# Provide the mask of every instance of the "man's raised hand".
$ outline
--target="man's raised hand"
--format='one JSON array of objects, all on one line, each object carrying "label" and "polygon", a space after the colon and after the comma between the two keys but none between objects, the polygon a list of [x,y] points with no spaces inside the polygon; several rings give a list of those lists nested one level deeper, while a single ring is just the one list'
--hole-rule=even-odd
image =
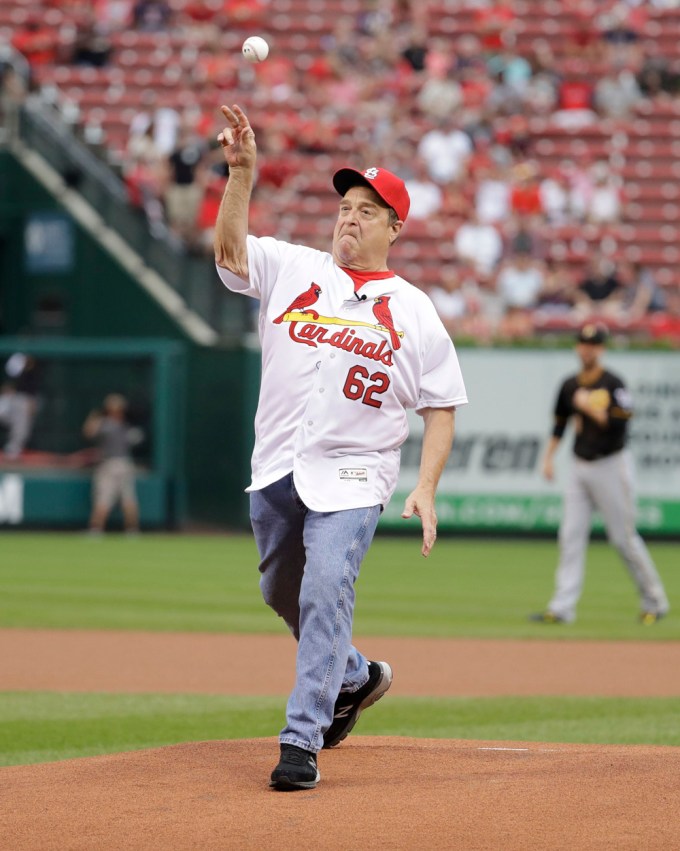
[{"label": "man's raised hand", "polygon": [[241,169],[253,169],[256,161],[256,146],[254,133],[244,112],[238,105],[233,105],[232,109],[222,104],[221,111],[227,121],[227,125],[219,134],[217,139],[222,147],[223,153],[230,170]]}]

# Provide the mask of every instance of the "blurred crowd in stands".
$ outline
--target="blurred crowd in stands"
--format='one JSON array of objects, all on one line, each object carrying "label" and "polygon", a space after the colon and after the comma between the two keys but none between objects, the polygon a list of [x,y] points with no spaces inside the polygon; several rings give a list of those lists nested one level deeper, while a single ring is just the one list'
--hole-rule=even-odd
[{"label": "blurred crowd in stands", "polygon": [[[513,0],[457,0],[474,18],[474,33],[444,35],[432,22],[446,4],[422,0],[367,0],[336,16],[335,27],[305,61],[273,43],[269,61],[248,67],[237,50],[222,49],[226,32],[268,34],[269,0],[53,0],[52,5],[69,12],[72,27],[50,28],[42,15],[29,16],[12,40],[34,69],[45,63],[105,67],[126,60],[117,34],[128,31],[186,37],[187,46],[199,44],[179,71],[196,86],[221,92],[226,103],[240,102],[247,108],[259,141],[259,171],[252,204],[251,231],[295,239],[304,223],[298,213],[303,207],[317,218],[334,215],[332,198],[327,207],[318,186],[329,189],[332,166],[343,161],[356,166],[382,164],[406,179],[413,206],[404,235],[427,236],[441,259],[437,279],[424,282],[450,332],[485,342],[530,337],[539,318],[561,317],[568,325],[596,315],[624,329],[644,319],[649,337],[680,340],[680,290],[657,279],[655,270],[625,258],[606,237],[607,229],[625,222],[625,181],[614,159],[585,156],[547,164],[538,157],[528,123],[536,117],[577,133],[606,120],[614,133],[644,111],[646,103],[675,103],[680,96],[680,62],[651,50],[641,35],[651,11],[679,8],[678,0],[572,0],[566,5],[577,18],[558,63],[547,39],[536,39],[529,51],[517,50],[518,3]],[[219,101],[210,110],[200,98],[182,107],[160,93],[131,119],[122,165],[132,204],[144,211],[152,230],[170,229],[192,252],[211,253],[213,222],[228,175],[215,141],[219,126]],[[553,256],[550,236],[560,227],[601,229],[602,241],[581,266]],[[327,249],[325,228],[303,232],[304,241]],[[3,99],[16,97],[17,79],[5,74]],[[527,0],[521,4],[524,16],[539,6]],[[583,67],[600,69],[595,76],[582,73]]]}]

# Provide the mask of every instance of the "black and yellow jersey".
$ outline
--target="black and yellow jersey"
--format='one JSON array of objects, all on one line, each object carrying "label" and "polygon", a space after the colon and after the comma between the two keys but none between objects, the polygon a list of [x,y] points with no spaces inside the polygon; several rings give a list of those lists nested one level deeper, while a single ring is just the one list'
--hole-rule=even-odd
[{"label": "black and yellow jersey", "polygon": [[[626,441],[627,424],[633,413],[632,402],[629,392],[620,378],[607,370],[602,369],[587,377],[583,372],[567,378],[563,383],[559,391],[554,411],[555,419],[553,433],[555,437],[561,438],[569,420],[573,415],[575,428],[574,454],[578,457],[589,461],[603,458],[623,449]],[[604,427],[591,418],[577,410],[573,403],[574,395],[579,388],[585,388],[590,394],[589,400],[590,404],[608,413],[608,423]]]}]

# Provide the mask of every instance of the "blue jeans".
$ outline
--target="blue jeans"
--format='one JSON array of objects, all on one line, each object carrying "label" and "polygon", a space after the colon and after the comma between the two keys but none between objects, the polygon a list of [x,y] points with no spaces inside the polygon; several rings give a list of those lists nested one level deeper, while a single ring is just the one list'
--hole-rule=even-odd
[{"label": "blue jeans", "polygon": [[368,681],[368,662],[353,646],[351,639],[355,597],[354,586],[363,559],[372,540],[381,510],[381,505],[333,512],[318,512],[308,509],[297,494],[291,473],[278,481],[250,495],[251,520],[260,557],[260,586],[265,602],[283,619],[298,642],[295,685],[287,704],[287,723],[280,735],[280,742],[294,745],[316,753],[323,747],[323,735],[332,722],[335,702],[340,690],[354,692]]}]

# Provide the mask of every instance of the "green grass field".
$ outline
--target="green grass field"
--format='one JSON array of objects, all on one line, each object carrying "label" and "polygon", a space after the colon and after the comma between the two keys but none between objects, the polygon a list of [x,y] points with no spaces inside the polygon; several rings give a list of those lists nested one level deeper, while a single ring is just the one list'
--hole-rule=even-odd
[{"label": "green grass field", "polygon": [[[0,534],[0,627],[119,629],[220,632],[283,632],[283,626],[259,599],[256,549],[250,536],[194,536],[146,535],[132,539],[114,535],[95,540],[81,534]],[[526,614],[542,609],[551,591],[556,552],[554,541],[460,540],[442,537],[429,560],[421,558],[417,538],[377,538],[359,577],[355,633],[361,635],[628,640],[680,640],[680,617],[674,614],[652,628],[637,624],[637,596],[615,553],[605,543],[594,543],[589,553],[588,578],[576,625],[549,627],[528,623]],[[0,765],[27,763],[164,745],[184,741],[275,735],[282,723],[285,700],[186,695],[126,695],[0,693]],[[357,734],[412,735],[475,739],[668,744],[680,745],[680,699],[521,698],[443,700],[392,698],[362,718]],[[676,543],[650,546],[672,603],[680,597]]]},{"label": "green grass field", "polygon": [[[250,536],[177,536],[147,535],[131,539],[117,535],[97,539],[75,534],[8,534],[0,535],[0,627],[84,628],[222,632],[283,632],[282,625],[263,604],[259,595],[256,548]],[[587,582],[576,625],[548,629],[528,622],[527,614],[543,608],[551,592],[557,547],[553,541],[463,540],[441,538],[429,559],[420,557],[418,538],[377,538],[364,564],[357,586],[356,634],[488,637],[499,638],[680,639],[680,615],[673,614],[650,630],[637,624],[638,601],[632,583],[613,550],[602,542],[593,543],[589,555]],[[680,574],[677,544],[655,544],[651,548],[672,602],[680,598]]]}]

